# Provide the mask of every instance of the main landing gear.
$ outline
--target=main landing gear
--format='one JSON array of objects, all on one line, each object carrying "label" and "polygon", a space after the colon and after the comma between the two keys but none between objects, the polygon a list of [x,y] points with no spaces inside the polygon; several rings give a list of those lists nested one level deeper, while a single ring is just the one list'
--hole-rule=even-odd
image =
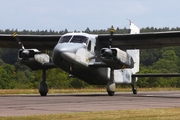
[{"label": "main landing gear", "polygon": [[133,94],[137,94],[137,90],[134,86],[134,83],[132,86],[132,90]]},{"label": "main landing gear", "polygon": [[111,81],[109,81],[106,87],[108,95],[110,96],[114,96],[115,91],[115,87],[116,87],[115,83]]},{"label": "main landing gear", "polygon": [[46,69],[43,69],[42,74],[42,80],[39,85],[39,92],[41,96],[46,96],[48,92],[48,86],[46,82]]},{"label": "main landing gear", "polygon": [[[106,88],[107,90],[108,95],[110,96],[114,96],[115,91],[115,87],[116,87],[114,82],[113,81],[109,81]],[[133,94],[137,94],[138,91],[137,90],[134,86],[133,84],[132,86],[132,90]]]},{"label": "main landing gear", "polygon": [[[114,96],[116,85],[114,81],[114,69],[111,68],[110,75],[110,79],[107,84],[106,89],[109,96]],[[134,85],[133,83],[132,86],[132,90],[133,94],[137,94],[137,90]]]},{"label": "main landing gear", "polygon": [[114,80],[114,69],[111,68],[110,79],[107,84],[106,89],[109,96],[114,96],[116,86]]}]

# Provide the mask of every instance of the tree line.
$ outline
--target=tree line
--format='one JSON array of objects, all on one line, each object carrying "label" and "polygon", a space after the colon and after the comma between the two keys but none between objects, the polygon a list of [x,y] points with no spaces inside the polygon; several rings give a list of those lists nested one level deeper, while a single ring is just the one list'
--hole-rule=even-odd
[{"label": "tree line", "polygon": [[[0,48],[0,89],[26,88],[37,88],[42,78],[41,75],[41,71],[32,71],[26,66],[20,63],[17,57],[18,49]],[[153,49],[144,49],[140,50],[140,73],[180,73],[180,46],[174,47],[168,47]],[[76,78],[68,78],[68,74],[58,68],[54,68],[47,71],[47,82],[50,88],[56,88],[60,89],[63,88],[84,88],[105,87],[103,86],[93,86],[86,83]],[[150,78],[139,78],[136,84],[137,86],[142,88],[147,87],[180,87],[180,78],[154,78]],[[40,30],[35,31],[29,30],[18,31],[17,29],[8,29],[4,30],[0,30],[0,34],[11,34],[15,32],[19,34],[40,35],[57,35],[57,34],[61,35],[67,33],[68,31],[67,29],[59,31],[49,30],[44,30],[40,31]],[[150,32],[173,31],[179,31],[180,28],[171,28],[166,27],[162,28],[147,27],[141,29],[141,32]],[[102,30],[91,30],[87,27],[83,32],[94,34],[109,34],[109,27],[105,30],[101,29]],[[121,34],[126,34],[130,32],[128,28],[119,29],[121,28],[116,28],[114,33]],[[118,87],[128,87],[125,85],[118,85]]]}]

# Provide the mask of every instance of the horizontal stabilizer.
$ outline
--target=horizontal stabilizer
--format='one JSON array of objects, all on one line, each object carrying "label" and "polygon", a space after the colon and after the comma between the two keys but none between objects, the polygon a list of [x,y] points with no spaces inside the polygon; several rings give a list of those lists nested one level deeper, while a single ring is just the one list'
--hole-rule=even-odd
[{"label": "horizontal stabilizer", "polygon": [[150,73],[148,74],[133,74],[132,77],[180,77],[180,73],[166,73],[168,74],[162,73],[158,73],[160,74],[156,73],[158,74]]}]

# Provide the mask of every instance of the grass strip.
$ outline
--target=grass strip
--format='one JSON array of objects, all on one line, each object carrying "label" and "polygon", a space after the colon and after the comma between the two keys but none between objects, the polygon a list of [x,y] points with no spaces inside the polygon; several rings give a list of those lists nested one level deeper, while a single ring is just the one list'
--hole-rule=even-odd
[{"label": "grass strip", "polygon": [[160,108],[156,109],[151,109],[133,110],[128,110],[110,111],[92,112],[74,113],[56,114],[43,115],[25,116],[4,117],[0,117],[0,120],[179,120],[180,118],[180,108]]},{"label": "grass strip", "polygon": [[[84,89],[50,89],[48,93],[49,94],[54,94],[69,93],[84,93],[99,92],[106,92],[106,91],[105,87],[104,89],[100,88],[86,88]],[[11,94],[39,94],[38,89],[0,89],[0,95]],[[153,91],[176,91],[180,90],[180,88],[138,88],[138,91],[142,92]],[[131,89],[133,88],[116,88],[116,92],[130,92],[132,91]]]}]

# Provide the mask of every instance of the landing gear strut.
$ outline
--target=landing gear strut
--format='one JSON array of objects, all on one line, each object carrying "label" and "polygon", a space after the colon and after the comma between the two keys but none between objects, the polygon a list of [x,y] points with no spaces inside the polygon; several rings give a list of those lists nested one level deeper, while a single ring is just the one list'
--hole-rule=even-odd
[{"label": "landing gear strut", "polygon": [[48,92],[48,86],[46,82],[46,71],[47,70],[43,69],[42,74],[42,80],[39,85],[39,92],[41,96],[46,96]]},{"label": "landing gear strut", "polygon": [[137,90],[134,86],[134,83],[132,86],[132,90],[133,94],[137,94]]},{"label": "landing gear strut", "polygon": [[107,92],[109,96],[113,96],[114,95],[116,86],[114,80],[114,71],[115,70],[111,69],[110,77],[110,81],[108,81],[106,88]]}]

